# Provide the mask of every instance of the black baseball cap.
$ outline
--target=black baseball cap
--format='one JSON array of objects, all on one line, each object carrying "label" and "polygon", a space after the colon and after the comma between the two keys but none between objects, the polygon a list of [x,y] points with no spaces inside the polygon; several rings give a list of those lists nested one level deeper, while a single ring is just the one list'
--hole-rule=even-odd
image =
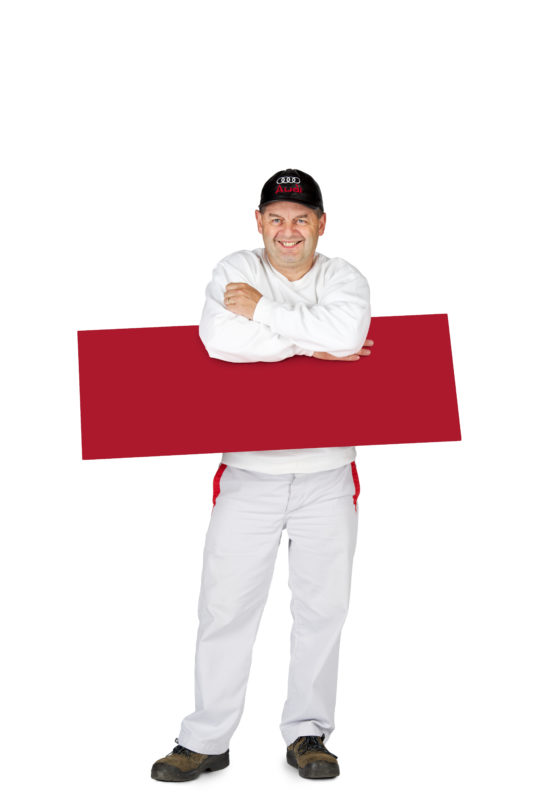
[{"label": "black baseball cap", "polygon": [[268,203],[279,201],[289,201],[299,203],[314,209],[319,209],[324,212],[322,195],[319,185],[311,176],[301,170],[293,169],[287,169],[277,172],[266,181],[261,192],[260,207]]}]

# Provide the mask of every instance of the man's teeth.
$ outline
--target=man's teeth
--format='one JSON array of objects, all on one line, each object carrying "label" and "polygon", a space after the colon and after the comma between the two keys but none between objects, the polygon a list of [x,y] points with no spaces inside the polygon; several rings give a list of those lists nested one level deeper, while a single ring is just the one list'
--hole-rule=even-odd
[{"label": "man's teeth", "polygon": [[300,242],[294,242],[280,241],[280,244],[284,246],[285,247],[292,247],[299,243]]}]

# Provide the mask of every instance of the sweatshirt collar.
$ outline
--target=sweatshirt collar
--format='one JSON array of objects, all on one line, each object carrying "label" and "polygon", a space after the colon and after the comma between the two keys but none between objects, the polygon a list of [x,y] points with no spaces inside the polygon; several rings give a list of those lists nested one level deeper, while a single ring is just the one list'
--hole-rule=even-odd
[{"label": "sweatshirt collar", "polygon": [[269,260],[265,247],[262,250],[262,258],[263,262],[271,272],[287,284],[293,286],[301,286],[311,280],[317,268],[319,260],[319,253],[316,251],[314,255],[313,263],[311,267],[299,280],[291,281],[273,267]]}]

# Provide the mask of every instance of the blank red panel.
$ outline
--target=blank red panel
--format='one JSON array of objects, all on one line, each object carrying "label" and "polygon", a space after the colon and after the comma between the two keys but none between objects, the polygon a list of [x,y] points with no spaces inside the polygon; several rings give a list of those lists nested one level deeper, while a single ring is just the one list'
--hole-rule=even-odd
[{"label": "blank red panel", "polygon": [[372,318],[369,337],[375,341],[371,355],[354,362],[338,362],[298,356],[280,362],[237,364],[210,358],[200,340],[197,326],[80,331],[78,337],[83,459],[153,456],[198,453],[460,440],[461,439],[447,314]]}]

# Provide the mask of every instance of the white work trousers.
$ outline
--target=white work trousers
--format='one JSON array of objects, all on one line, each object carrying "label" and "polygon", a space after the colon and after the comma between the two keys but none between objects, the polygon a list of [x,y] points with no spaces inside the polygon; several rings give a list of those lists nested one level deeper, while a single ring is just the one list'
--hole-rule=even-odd
[{"label": "white work trousers", "polygon": [[349,606],[352,566],[358,527],[357,497],[360,491],[355,462],[338,468],[314,473],[269,474],[221,465],[214,481],[214,506],[206,538],[198,612],[199,621],[195,662],[195,711],[183,719],[178,742],[196,752],[218,754],[226,751],[243,712],[253,646],[268,593],[283,529],[288,532],[289,582],[293,620],[287,698],[284,705],[280,729],[287,745],[301,735],[326,735],[327,740],[334,729],[334,722],[340,637]]}]

